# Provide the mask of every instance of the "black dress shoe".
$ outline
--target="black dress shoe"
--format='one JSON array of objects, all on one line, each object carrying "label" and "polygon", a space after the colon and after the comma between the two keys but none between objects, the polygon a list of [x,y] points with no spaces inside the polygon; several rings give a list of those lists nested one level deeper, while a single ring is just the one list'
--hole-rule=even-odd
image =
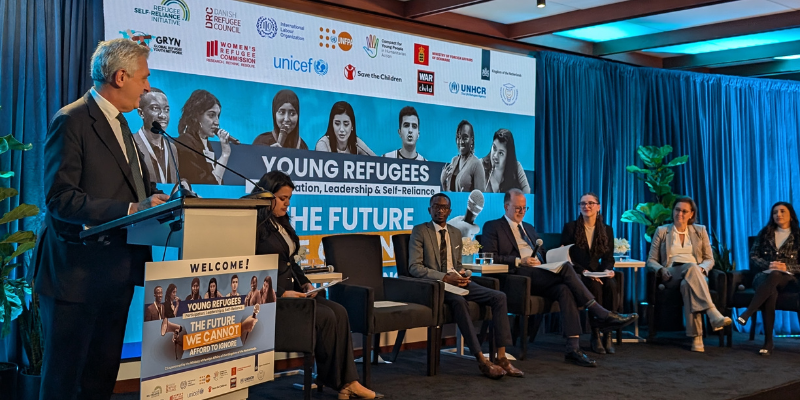
[{"label": "black dress shoe", "polygon": [[592,331],[591,342],[591,347],[592,351],[598,354],[606,354],[606,350],[604,347],[601,334],[598,328],[593,328]]},{"label": "black dress shoe", "polygon": [[609,312],[609,315],[605,319],[601,319],[597,318],[594,325],[602,331],[613,330],[624,327],[634,322],[638,318],[638,314],[634,313],[630,314],[621,314],[614,312]]},{"label": "black dress shoe", "polygon": [[573,363],[573,364],[584,367],[597,367],[596,361],[592,359],[585,353],[580,349],[577,350],[568,352],[565,355],[565,362]]},{"label": "black dress shoe", "polygon": [[615,350],[613,338],[613,332],[605,332],[604,337],[604,347],[606,351],[607,354],[615,354]]}]

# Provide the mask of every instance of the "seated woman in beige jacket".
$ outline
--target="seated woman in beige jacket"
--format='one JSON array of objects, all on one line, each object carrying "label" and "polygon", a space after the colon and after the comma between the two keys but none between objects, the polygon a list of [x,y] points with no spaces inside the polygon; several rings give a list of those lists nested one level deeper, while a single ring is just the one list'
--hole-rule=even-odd
[{"label": "seated woman in beige jacket", "polygon": [[682,294],[687,336],[694,338],[691,351],[704,352],[702,337],[702,312],[707,314],[715,332],[731,324],[731,318],[723,316],[715,306],[710,295],[706,278],[714,263],[708,233],[704,226],[695,224],[697,209],[695,202],[689,197],[681,197],[675,201],[673,208],[673,224],[662,226],[657,229],[652,240],[652,244],[646,266],[656,272],[666,286],[673,288],[679,285]]}]

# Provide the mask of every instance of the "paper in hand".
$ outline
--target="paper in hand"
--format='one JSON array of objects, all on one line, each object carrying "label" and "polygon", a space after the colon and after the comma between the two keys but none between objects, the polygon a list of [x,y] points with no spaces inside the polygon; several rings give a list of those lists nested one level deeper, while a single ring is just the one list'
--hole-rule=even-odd
[{"label": "paper in hand", "polygon": [[335,280],[328,282],[324,284],[319,287],[305,293],[306,298],[307,297],[314,293],[324,290],[337,284],[345,281],[349,279],[349,277],[339,280]]},{"label": "paper in hand", "polygon": [[549,250],[546,254],[546,258],[549,262],[546,264],[542,264],[534,267],[544,269],[554,273],[560,273],[561,269],[565,262],[571,262],[569,255],[569,249],[574,245],[569,245],[556,248]]}]

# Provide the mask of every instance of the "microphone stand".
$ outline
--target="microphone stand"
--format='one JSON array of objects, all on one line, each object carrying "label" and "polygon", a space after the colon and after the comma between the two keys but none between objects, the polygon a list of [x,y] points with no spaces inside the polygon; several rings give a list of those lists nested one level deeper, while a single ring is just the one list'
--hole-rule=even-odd
[{"label": "microphone stand", "polygon": [[[186,198],[197,198],[196,194],[187,188],[183,187],[175,154],[174,154],[170,145],[169,140],[167,140],[166,146],[170,154],[176,174],[176,184],[170,196],[169,200],[172,200]],[[164,136],[169,137],[166,133],[156,121],[154,121],[151,132]]]},{"label": "microphone stand", "polygon": [[[196,154],[221,166],[226,170],[231,172],[236,175],[253,184],[259,191],[259,192],[244,196],[243,198],[272,198],[274,197],[271,192],[267,191],[252,180],[223,164],[217,162],[213,159],[185,144],[170,135],[163,130],[158,122],[154,120],[151,132],[162,135],[170,141],[178,144]],[[175,194],[184,190],[180,184],[180,179],[178,176],[178,184],[181,189]],[[184,197],[196,197],[196,195],[192,196],[179,195],[177,198]],[[176,165],[176,177],[177,175],[177,163]]]}]

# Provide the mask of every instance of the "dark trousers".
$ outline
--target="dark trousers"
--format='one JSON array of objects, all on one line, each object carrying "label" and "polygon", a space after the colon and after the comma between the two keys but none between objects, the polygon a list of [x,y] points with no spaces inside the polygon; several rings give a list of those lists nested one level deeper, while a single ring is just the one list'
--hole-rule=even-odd
[{"label": "dark trousers", "polygon": [[613,278],[600,278],[602,284],[586,276],[580,276],[581,280],[590,292],[595,298],[598,303],[608,310],[613,311],[621,311],[620,305],[621,299],[620,289],[617,281]]},{"label": "dark trousers", "polygon": [[800,291],[800,285],[794,275],[781,272],[772,272],[768,273],[758,273],[753,280],[753,286],[755,289],[755,295],[747,309],[741,317],[748,318],[761,308],[764,326],[765,340],[768,344],[772,342],[777,301],[780,293],[785,290]]},{"label": "dark trousers", "polygon": [[532,267],[518,267],[516,274],[531,277],[531,294],[551,300],[558,301],[561,313],[561,319],[564,333],[567,337],[578,336],[583,332],[581,325],[579,307],[584,307],[595,298],[582,282],[580,277],[575,272],[573,266],[569,263],[565,263],[558,274],[543,269]]},{"label": "dark trousers", "polygon": [[470,291],[467,295],[461,296],[445,291],[444,303],[448,305],[451,309],[458,326],[472,355],[482,354],[481,346],[470,315],[467,302],[471,301],[483,306],[491,306],[494,328],[495,343],[497,347],[504,347],[512,343],[508,317],[506,295],[502,292],[487,288],[471,281],[465,288]]},{"label": "dark trousers", "polygon": [[[347,310],[341,305],[319,295],[316,299],[316,330],[317,336],[315,350],[315,357],[317,368],[317,375],[321,383],[339,391],[345,384],[359,379],[353,356],[353,347]],[[365,359],[369,358],[368,354]]]},{"label": "dark trousers", "polygon": [[68,399],[109,399],[113,391],[118,373],[128,313],[134,289],[132,285],[117,292],[115,297],[99,299],[86,303],[73,303],[61,301],[48,296],[40,295],[40,307],[44,338],[44,354],[40,392],[40,400]]}]

